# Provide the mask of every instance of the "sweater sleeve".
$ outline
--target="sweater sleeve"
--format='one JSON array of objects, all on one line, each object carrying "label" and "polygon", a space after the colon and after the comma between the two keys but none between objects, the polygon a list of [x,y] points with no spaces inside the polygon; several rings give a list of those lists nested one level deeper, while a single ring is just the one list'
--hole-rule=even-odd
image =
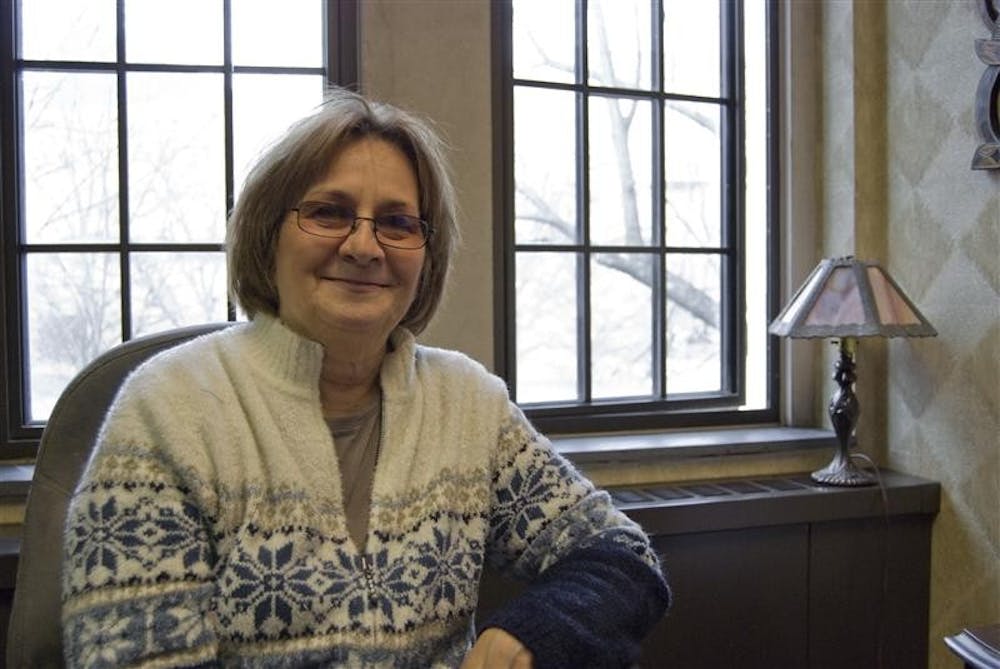
[{"label": "sweater sleeve", "polygon": [[143,666],[174,667],[210,666],[215,661],[216,641],[208,610],[213,585],[211,579],[215,560],[209,520],[198,497],[195,477],[159,443],[157,407],[125,392],[107,418],[94,453],[69,506],[64,543],[63,596],[63,634],[67,667],[122,667]]},{"label": "sweater sleeve", "polygon": [[536,669],[551,667],[625,667],[638,660],[641,640],[669,607],[670,593],[644,531],[614,507],[609,495],[597,489],[536,432],[513,404],[510,416],[500,434],[494,478],[494,506],[491,519],[490,562],[529,584],[523,593],[483,621],[479,628],[499,627],[516,636],[533,654]]}]

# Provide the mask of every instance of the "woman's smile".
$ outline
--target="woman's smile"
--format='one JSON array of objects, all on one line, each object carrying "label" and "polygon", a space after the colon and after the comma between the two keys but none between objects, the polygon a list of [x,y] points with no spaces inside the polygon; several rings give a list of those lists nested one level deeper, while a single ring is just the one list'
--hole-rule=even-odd
[{"label": "woman's smile", "polygon": [[349,290],[353,292],[375,292],[390,287],[389,283],[380,281],[360,279],[333,277],[323,277],[328,281],[338,286]]}]

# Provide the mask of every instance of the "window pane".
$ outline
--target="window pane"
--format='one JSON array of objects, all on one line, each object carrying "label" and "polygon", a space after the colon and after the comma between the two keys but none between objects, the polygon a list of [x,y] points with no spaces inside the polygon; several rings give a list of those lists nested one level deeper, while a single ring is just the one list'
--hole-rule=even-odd
[{"label": "window pane", "polygon": [[323,9],[321,0],[285,0],[278,2],[271,0],[239,0],[232,3],[232,21],[233,61],[235,65],[317,67],[323,67]]},{"label": "window pane", "polygon": [[716,97],[720,96],[720,29],[719,2],[680,0],[664,0],[663,7],[663,62],[664,88],[667,92]]},{"label": "window pane", "polygon": [[596,244],[615,245],[647,245],[652,243],[651,205],[652,197],[651,167],[653,158],[651,131],[651,102],[627,99],[595,97],[590,100],[590,190],[590,227],[591,241]]},{"label": "window pane", "polygon": [[621,88],[650,89],[652,85],[650,46],[651,34],[651,18],[654,4],[648,0],[589,0],[588,5],[588,54],[589,82],[594,85]]},{"label": "window pane", "polygon": [[595,398],[648,396],[653,392],[652,307],[652,256],[645,254],[595,254],[591,265],[592,393]]},{"label": "window pane", "polygon": [[668,246],[719,246],[721,237],[721,168],[720,109],[717,105],[682,102],[666,103],[664,116],[665,176],[665,206],[666,238]]},{"label": "window pane", "polygon": [[220,242],[224,239],[225,219],[225,180],[223,114],[223,80],[221,74],[203,73],[130,73],[128,77],[129,199],[131,241],[138,242]]},{"label": "window pane", "polygon": [[147,0],[125,0],[126,61],[134,63],[152,63],[218,65],[223,63],[223,3],[218,0],[171,0],[167,3]]},{"label": "window pane", "polygon": [[719,256],[713,255],[692,255],[668,254],[666,261],[666,317],[667,321],[666,342],[667,357],[666,366],[666,385],[668,395],[706,391],[719,391],[721,387],[721,363],[720,312],[721,281]]},{"label": "window pane", "polygon": [[[284,133],[292,123],[312,111],[323,101],[324,77],[320,75],[235,74],[233,80],[234,167],[234,183],[238,194],[249,169],[266,147]],[[274,100],[281,100],[282,104],[274,104]]]},{"label": "window pane", "polygon": [[24,136],[25,240],[30,243],[58,243],[116,241],[118,236],[118,171],[116,81],[114,74],[34,72],[27,71],[22,76],[22,113]]},{"label": "window pane", "polygon": [[20,32],[22,57],[26,59],[45,60],[113,61],[116,57],[116,0],[90,0],[84,3],[77,0],[20,0]]},{"label": "window pane", "polygon": [[513,38],[513,74],[514,78],[570,83],[575,80],[575,20],[576,12],[574,0],[512,0]]},{"label": "window pane", "polygon": [[544,253],[517,253],[516,260],[517,341],[517,402],[535,402],[578,399],[577,384],[577,334],[575,327],[578,317],[576,284],[575,280],[578,258],[576,254]]},{"label": "window pane", "polygon": [[134,336],[200,323],[223,321],[227,320],[227,290],[225,257],[223,253],[136,253],[131,255],[131,302]]},{"label": "window pane", "polygon": [[29,339],[28,373],[30,386],[29,420],[45,420],[65,386],[92,359],[121,340],[120,281],[118,257],[114,254],[55,254],[31,254],[26,257],[27,306]]},{"label": "window pane", "polygon": [[516,87],[514,93],[515,159],[515,230],[517,243],[537,243],[541,242],[572,243],[577,237],[576,177],[575,98],[573,93]]}]

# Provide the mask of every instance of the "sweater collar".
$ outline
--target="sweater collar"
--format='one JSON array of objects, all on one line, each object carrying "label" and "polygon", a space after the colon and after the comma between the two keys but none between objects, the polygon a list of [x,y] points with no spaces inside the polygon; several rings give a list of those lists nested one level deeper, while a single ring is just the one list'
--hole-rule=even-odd
[{"label": "sweater collar", "polygon": [[[252,360],[259,368],[263,368],[282,379],[299,386],[315,387],[320,374],[324,350],[322,345],[293,331],[277,318],[268,314],[257,313],[248,328],[250,346],[249,351]],[[384,390],[399,383],[408,385],[414,377],[416,344],[414,336],[406,328],[398,327],[389,335],[390,349],[383,361],[380,376]]]},{"label": "sweater collar", "polygon": [[380,379],[384,393],[382,401],[394,399],[392,391],[395,387],[392,381],[404,388],[408,387],[414,382],[416,362],[417,347],[414,335],[407,329],[403,327],[398,327],[389,335],[390,349],[383,361],[380,373]]}]

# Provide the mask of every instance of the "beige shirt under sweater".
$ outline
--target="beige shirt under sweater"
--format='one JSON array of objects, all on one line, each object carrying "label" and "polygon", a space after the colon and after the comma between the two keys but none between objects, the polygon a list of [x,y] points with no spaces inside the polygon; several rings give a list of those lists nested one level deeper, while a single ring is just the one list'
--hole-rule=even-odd
[{"label": "beige shirt under sweater", "polygon": [[379,451],[381,408],[381,394],[379,393],[367,408],[356,414],[326,420],[334,440],[341,477],[344,508],[348,531],[356,546],[361,551],[365,550],[370,510],[372,485]]}]

